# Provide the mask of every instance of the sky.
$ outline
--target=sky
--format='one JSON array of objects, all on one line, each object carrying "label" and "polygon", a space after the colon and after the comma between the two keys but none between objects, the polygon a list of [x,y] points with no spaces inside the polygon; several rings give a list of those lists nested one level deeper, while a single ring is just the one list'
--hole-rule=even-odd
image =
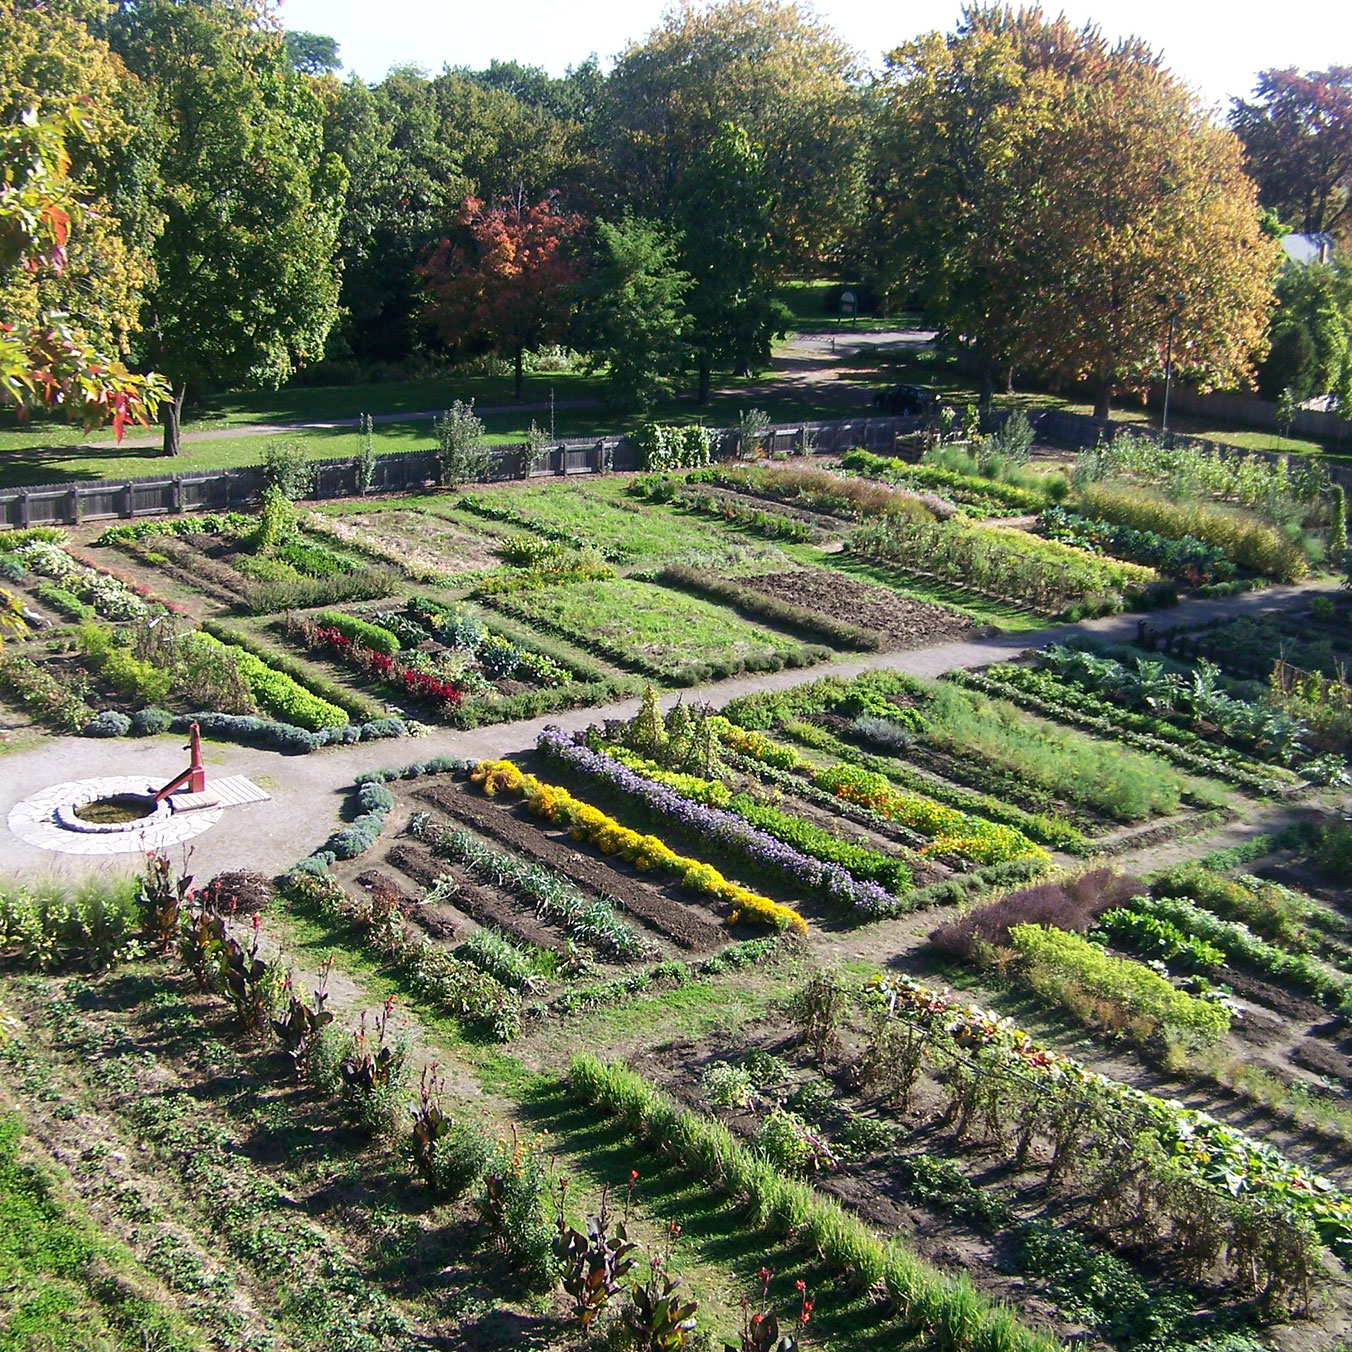
[{"label": "sky", "polygon": [[[666,0],[357,0],[283,0],[281,16],[286,27],[328,34],[338,40],[346,69],[373,83],[392,65],[413,64],[435,74],[445,65],[483,67],[492,59],[513,59],[560,75],[595,52],[606,67],[630,39],[640,40],[659,20]],[[1069,0],[1060,5],[1048,0],[1042,5],[1050,14],[1062,10],[1076,23],[1095,21],[1110,38],[1135,33],[1163,52],[1167,63],[1211,104],[1227,105],[1231,97],[1251,94],[1256,71],[1272,67],[1324,68],[1352,64],[1352,4],[1344,0],[1299,0],[1279,6],[1264,0]],[[814,9],[875,66],[884,52],[922,31],[952,28],[960,8],[956,0],[818,0]]]}]

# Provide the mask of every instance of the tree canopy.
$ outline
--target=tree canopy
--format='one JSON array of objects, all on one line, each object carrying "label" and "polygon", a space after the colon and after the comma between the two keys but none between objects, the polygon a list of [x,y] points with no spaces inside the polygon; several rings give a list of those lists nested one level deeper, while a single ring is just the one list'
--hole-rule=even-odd
[{"label": "tree canopy", "polygon": [[1352,67],[1343,66],[1317,72],[1270,69],[1259,74],[1253,102],[1235,100],[1230,123],[1244,144],[1246,168],[1258,184],[1262,203],[1276,211],[1283,222],[1302,232],[1324,232],[1352,238]]},{"label": "tree canopy", "polygon": [[178,415],[189,385],[281,384],[305,361],[318,359],[337,314],[338,272],[335,260],[346,168],[323,144],[323,106],[305,77],[292,70],[279,32],[263,7],[246,0],[197,0],[191,5],[165,0],[139,0],[113,24],[114,43],[127,63],[153,91],[155,113],[163,139],[157,204],[165,220],[154,250],[155,277],[147,292],[142,319],[146,356],[174,385],[174,399],[165,402],[165,452],[178,449]]}]

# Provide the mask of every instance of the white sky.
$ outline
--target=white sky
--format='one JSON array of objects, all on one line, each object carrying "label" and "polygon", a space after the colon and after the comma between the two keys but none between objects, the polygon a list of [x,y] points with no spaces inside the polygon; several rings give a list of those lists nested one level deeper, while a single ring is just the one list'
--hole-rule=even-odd
[{"label": "white sky", "polygon": [[[368,81],[378,81],[393,64],[415,64],[435,74],[444,64],[483,67],[494,57],[540,66],[556,75],[595,52],[606,66],[630,39],[641,39],[661,18],[662,0],[352,0],[283,0],[281,15],[286,27],[329,34],[338,40],[346,67]],[[1135,33],[1163,52],[1169,65],[1213,104],[1250,93],[1257,70],[1289,66],[1311,69],[1352,64],[1352,4],[1345,0],[1291,0],[1283,5],[1266,0],[1071,0],[1059,6],[1053,0],[1042,7],[1051,14],[1061,8],[1074,22],[1096,21],[1110,38]],[[958,0],[817,0],[816,11],[876,66],[883,52],[923,31],[951,28],[960,12]]]}]

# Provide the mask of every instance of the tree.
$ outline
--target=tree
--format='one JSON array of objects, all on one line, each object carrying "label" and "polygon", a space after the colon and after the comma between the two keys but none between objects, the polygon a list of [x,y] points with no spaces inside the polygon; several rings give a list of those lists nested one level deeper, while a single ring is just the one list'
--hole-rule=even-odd
[{"label": "tree", "polygon": [[690,319],[684,303],[693,281],[679,265],[680,237],[656,223],[627,215],[617,223],[595,222],[595,240],[578,321],[578,338],[593,368],[608,367],[608,394],[618,406],[645,408],[671,392],[674,382],[688,367],[691,351],[688,333]]},{"label": "tree", "polygon": [[1276,210],[1283,221],[1304,232],[1326,232],[1346,236],[1352,228],[1352,67],[1333,67],[1321,72],[1269,69],[1259,74],[1253,102],[1234,101],[1230,124],[1245,146],[1245,167],[1258,184],[1262,203]]},{"label": "tree", "polygon": [[1352,269],[1338,263],[1301,265],[1290,261],[1283,267],[1276,284],[1277,307],[1272,320],[1271,351],[1259,372],[1260,389],[1266,398],[1274,398],[1276,393],[1290,384],[1300,400],[1316,395],[1334,394],[1343,408],[1352,406]]},{"label": "tree", "polygon": [[337,157],[324,151],[321,102],[307,79],[290,69],[281,37],[263,4],[249,0],[137,0],[113,22],[114,41],[127,63],[152,87],[165,145],[160,167],[163,184],[159,202],[167,223],[155,249],[156,277],[142,314],[147,355],[172,380],[173,398],[164,402],[165,454],[178,452],[180,411],[188,389],[251,383],[279,385],[304,363],[319,358],[337,313],[338,273],[334,260],[346,173]]},{"label": "tree", "polygon": [[965,9],[953,34],[929,33],[891,52],[876,92],[878,107],[871,177],[871,247],[864,268],[885,299],[916,290],[943,338],[964,343],[977,359],[983,417],[989,415],[997,368],[1012,364],[1023,349],[1026,307],[1049,260],[1027,228],[1028,215],[1040,189],[1031,168],[1033,151],[1064,80],[1083,62],[1082,35],[1062,20],[1047,25],[1038,13],[979,7]]},{"label": "tree", "polygon": [[1307,327],[1299,321],[1285,324],[1274,333],[1268,355],[1258,372],[1258,392],[1266,399],[1279,401],[1285,394],[1296,407],[1314,391],[1317,366],[1317,355],[1314,342]]},{"label": "tree", "polygon": [[[153,416],[166,388],[160,376],[135,376],[119,360],[101,354],[65,325],[63,316],[43,313],[30,320],[0,307],[0,397],[9,400],[22,415],[33,404],[61,407],[91,428],[111,420],[118,441],[128,420],[145,424]],[[0,127],[0,295],[12,273],[60,273],[66,265],[73,236],[77,238],[86,212],[69,179],[65,137],[70,120],[41,120],[30,111],[17,126]]]},{"label": "tree", "polygon": [[49,0],[45,3],[0,4],[0,124],[13,125],[30,112],[62,126],[70,189],[82,205],[80,229],[70,236],[61,268],[12,269],[0,285],[0,307],[11,321],[37,324],[42,314],[59,314],[75,342],[125,358],[129,357],[142,297],[151,273],[150,252],[162,222],[153,200],[159,142],[146,90],[95,31],[111,9],[103,0]]},{"label": "tree", "polygon": [[1101,75],[1067,82],[1031,152],[1039,191],[1027,222],[1049,263],[1028,312],[1027,349],[1034,365],[1064,379],[1089,381],[1095,394],[1095,417],[1107,418],[1114,391],[1144,392],[1162,373],[1171,336],[1173,372],[1204,388],[1231,387],[1250,378],[1253,356],[1263,354],[1279,247],[1262,228],[1254,186],[1243,172],[1240,145],[1232,133],[1214,126],[1195,95],[1142,44],[1130,39],[1108,52]]},{"label": "tree", "polygon": [[809,264],[838,257],[856,227],[862,206],[863,156],[866,128],[862,93],[863,65],[856,53],[805,7],[768,0],[730,0],[706,6],[680,0],[643,42],[625,48],[606,82],[594,130],[596,155],[608,167],[611,198],[650,218],[669,220],[687,173],[731,122],[742,127],[759,149],[766,183],[772,191],[774,227],[788,259]]},{"label": "tree", "polygon": [[568,331],[575,287],[582,275],[582,261],[570,247],[585,224],[580,216],[559,214],[547,200],[522,208],[506,202],[492,207],[473,197],[463,204],[454,237],[443,238],[418,270],[426,291],[425,321],[444,351],[457,351],[470,344],[513,358],[516,399],[523,398],[524,353],[542,344],[562,339]]},{"label": "tree", "polygon": [[287,30],[283,35],[285,54],[292,68],[299,73],[316,77],[337,72],[343,67],[339,54],[339,43],[330,36],[297,30]]},{"label": "tree", "polygon": [[683,265],[693,280],[688,302],[693,321],[692,338],[699,373],[698,402],[708,402],[713,365],[726,364],[741,376],[768,364],[772,336],[788,324],[788,312],[772,297],[776,257],[770,232],[772,202],[762,159],[744,129],[728,123],[704,151],[693,159],[679,186],[678,209],[684,232]]}]

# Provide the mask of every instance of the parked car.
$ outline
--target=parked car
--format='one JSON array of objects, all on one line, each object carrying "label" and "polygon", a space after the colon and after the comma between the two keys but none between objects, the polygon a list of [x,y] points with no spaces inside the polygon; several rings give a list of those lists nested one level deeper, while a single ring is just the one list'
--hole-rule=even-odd
[{"label": "parked car", "polygon": [[937,391],[923,386],[904,384],[876,392],[873,397],[873,406],[881,412],[899,416],[929,416],[935,414],[943,403],[943,395]]}]

